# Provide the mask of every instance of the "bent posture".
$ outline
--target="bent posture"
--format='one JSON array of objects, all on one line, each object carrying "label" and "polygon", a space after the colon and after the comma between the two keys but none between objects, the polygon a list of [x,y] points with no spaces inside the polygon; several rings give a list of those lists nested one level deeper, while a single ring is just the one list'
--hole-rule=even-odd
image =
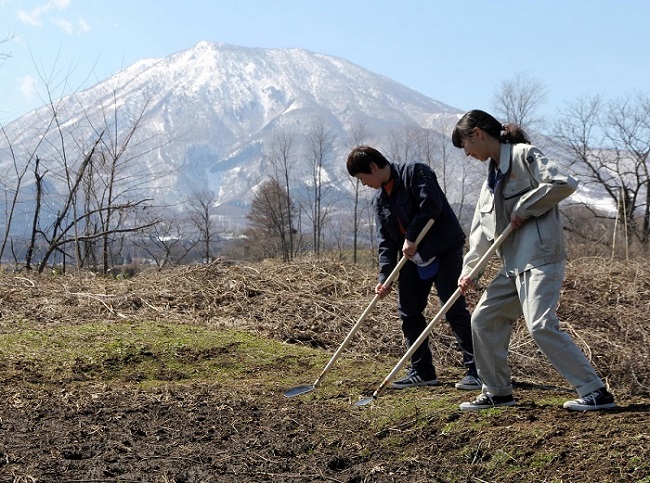
[{"label": "bent posture", "polygon": [[[359,146],[351,151],[347,159],[347,168],[350,175],[359,179],[363,185],[377,190],[374,206],[378,229],[379,261],[380,270],[376,292],[382,299],[389,294],[392,287],[383,284],[397,263],[400,250],[409,260],[400,271],[398,285],[398,311],[402,321],[402,330],[407,348],[416,341],[428,324],[423,314],[431,289],[434,283],[443,305],[457,289],[457,281],[460,274],[465,236],[456,217],[438,183],[435,174],[429,166],[420,163],[392,164],[376,149],[368,146]],[[469,314],[464,297],[460,297],[447,313],[446,317],[462,351],[466,375],[454,386],[459,389],[472,390],[480,389],[481,385],[476,376]],[[406,378],[393,382],[392,387],[399,389],[415,386],[437,385],[438,381],[427,339],[420,345],[411,358],[411,366]],[[434,219],[434,225],[416,248],[414,241],[429,219]]]},{"label": "bent posture", "polygon": [[464,267],[458,283],[463,293],[477,282],[466,277],[493,240],[512,222],[515,228],[498,252],[503,266],[482,295],[473,313],[471,322],[478,374],[483,383],[481,395],[473,401],[460,404],[462,411],[514,405],[510,370],[507,360],[510,337],[516,320],[523,315],[529,332],[540,349],[560,374],[568,380],[578,393],[579,398],[563,403],[566,409],[582,411],[613,408],[615,401],[582,352],[567,333],[560,329],[556,311],[563,281],[566,255],[558,203],[575,192],[577,181],[565,174],[538,149],[530,144],[524,131],[512,124],[503,125],[487,112],[473,110],[464,115],[457,124],[452,135],[453,145],[464,150],[466,155],[488,163],[488,176],[481,189],[471,229],[469,250],[464,259]]}]

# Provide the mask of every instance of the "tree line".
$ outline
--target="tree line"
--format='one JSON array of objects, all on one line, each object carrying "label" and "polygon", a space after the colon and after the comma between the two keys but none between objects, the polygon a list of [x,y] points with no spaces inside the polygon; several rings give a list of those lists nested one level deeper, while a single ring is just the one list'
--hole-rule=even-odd
[{"label": "tree line", "polygon": [[[262,176],[253,185],[246,230],[234,234],[225,219],[215,213],[215,194],[209,191],[194,192],[183,210],[173,212],[153,199],[151,180],[165,176],[164,168],[157,172],[138,168],[152,152],[144,150],[139,134],[146,125],[150,103],[146,93],[126,107],[118,104],[117,87],[99,108],[101,121],[95,126],[87,115],[78,130],[65,130],[67,102],[48,93],[48,114],[32,127],[40,133],[36,145],[17,148],[10,134],[0,125],[6,148],[2,154],[12,161],[12,171],[0,177],[0,188],[4,202],[0,259],[22,268],[43,271],[47,266],[87,268],[106,274],[137,258],[146,258],[160,268],[170,264],[212,260],[225,254],[249,259],[280,258],[287,261],[306,252],[318,256],[329,250],[357,261],[360,250],[374,247],[374,221],[370,201],[373,193],[345,174],[344,157],[357,144],[375,145],[393,162],[421,161],[432,166],[460,219],[467,220],[484,174],[484,167],[451,146],[448,136],[454,125],[440,125],[430,128],[405,124],[379,136],[360,121],[349,127],[343,140],[321,119],[314,119],[305,133],[279,127],[262,151]],[[579,237],[603,244],[624,243],[625,248],[635,245],[647,252],[650,235],[650,200],[648,155],[650,151],[650,98],[642,93],[607,101],[597,96],[581,98],[565,106],[552,123],[537,114],[546,94],[542,83],[521,74],[503,83],[495,92],[494,109],[504,122],[514,122],[530,132],[533,142],[549,153],[563,156],[588,193],[609,200],[610,209],[599,208],[586,201],[565,207],[568,228]],[[10,229],[24,206],[31,217],[29,235],[18,241]],[[52,180],[65,187],[64,192],[52,192]]]}]

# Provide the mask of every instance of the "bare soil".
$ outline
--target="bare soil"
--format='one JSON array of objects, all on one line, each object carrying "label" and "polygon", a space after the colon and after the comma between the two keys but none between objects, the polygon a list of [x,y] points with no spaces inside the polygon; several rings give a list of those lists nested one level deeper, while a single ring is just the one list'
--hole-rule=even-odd
[{"label": "bare soil", "polygon": [[[650,482],[650,380],[647,369],[650,355],[650,270],[647,263],[585,258],[569,263],[560,312],[564,329],[570,332],[616,395],[617,409],[580,414],[562,409],[562,402],[576,395],[539,354],[520,324],[512,338],[511,356],[517,403],[516,407],[472,413],[461,412],[456,407],[476,393],[455,390],[453,384],[462,374],[458,353],[446,324],[434,330],[430,341],[442,382],[441,386],[403,391],[387,390],[374,405],[361,408],[352,405],[360,393],[370,394],[403,353],[394,299],[380,303],[342,358],[347,362],[311,394],[288,399],[282,394],[292,382],[312,383],[323,366],[308,357],[278,357],[270,371],[262,372],[252,359],[247,376],[213,381],[196,380],[172,374],[149,386],[126,380],[107,380],[83,373],[55,375],[36,370],[19,359],[0,352],[0,482],[291,482],[314,481],[345,482],[472,482],[549,481]],[[216,263],[199,267],[179,267],[163,272],[144,272],[124,281],[83,275],[43,276],[25,273],[0,275],[0,337],[25,326],[36,332],[59,326],[73,326],[94,321],[108,324],[154,320],[226,330],[236,328],[291,345],[314,348],[315,353],[330,357],[373,296],[374,272],[342,261],[302,260],[287,264],[268,262],[253,265]],[[194,356],[211,359],[215,364],[225,364],[237,355],[237,344]],[[440,308],[432,296],[430,317]],[[478,292],[469,297],[470,307],[477,301]]]}]

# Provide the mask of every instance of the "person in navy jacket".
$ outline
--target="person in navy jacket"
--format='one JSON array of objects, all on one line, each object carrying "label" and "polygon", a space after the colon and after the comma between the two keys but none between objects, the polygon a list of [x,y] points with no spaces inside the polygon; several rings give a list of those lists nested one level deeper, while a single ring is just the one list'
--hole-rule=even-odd
[{"label": "person in navy jacket", "polygon": [[[400,271],[398,282],[398,312],[402,321],[402,330],[407,347],[417,340],[427,325],[424,313],[431,287],[435,284],[439,299],[443,305],[456,290],[462,267],[465,236],[459,222],[437,180],[435,173],[428,165],[421,163],[391,163],[375,148],[368,146],[358,146],[349,153],[347,160],[347,172],[363,184],[377,190],[374,202],[379,252],[379,277],[375,291],[382,298],[387,296],[393,287],[383,284],[397,264],[400,252],[409,259]],[[459,389],[473,390],[481,388],[474,361],[470,316],[465,300],[461,295],[446,314],[446,318],[461,349],[466,373],[462,380],[454,385]],[[392,387],[399,389],[407,387],[437,385],[438,381],[427,338],[413,354],[407,377],[393,382]],[[417,247],[414,242],[430,218],[435,222]]]}]

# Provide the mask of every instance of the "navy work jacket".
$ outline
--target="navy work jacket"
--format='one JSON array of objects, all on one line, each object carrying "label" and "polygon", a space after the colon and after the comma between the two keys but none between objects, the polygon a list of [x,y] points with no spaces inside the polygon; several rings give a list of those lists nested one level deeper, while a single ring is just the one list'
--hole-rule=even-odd
[{"label": "navy work jacket", "polygon": [[[380,268],[379,283],[383,283],[396,266],[405,238],[414,242],[429,219],[434,218],[434,224],[418,247],[418,251],[423,260],[428,260],[454,248],[462,248],[465,240],[465,235],[455,214],[437,181],[436,175],[430,167],[422,163],[390,163],[391,171],[391,179],[395,181],[390,196],[383,188],[378,190],[374,202],[378,229],[379,263]],[[405,230],[405,234],[401,233],[400,226]]]}]

